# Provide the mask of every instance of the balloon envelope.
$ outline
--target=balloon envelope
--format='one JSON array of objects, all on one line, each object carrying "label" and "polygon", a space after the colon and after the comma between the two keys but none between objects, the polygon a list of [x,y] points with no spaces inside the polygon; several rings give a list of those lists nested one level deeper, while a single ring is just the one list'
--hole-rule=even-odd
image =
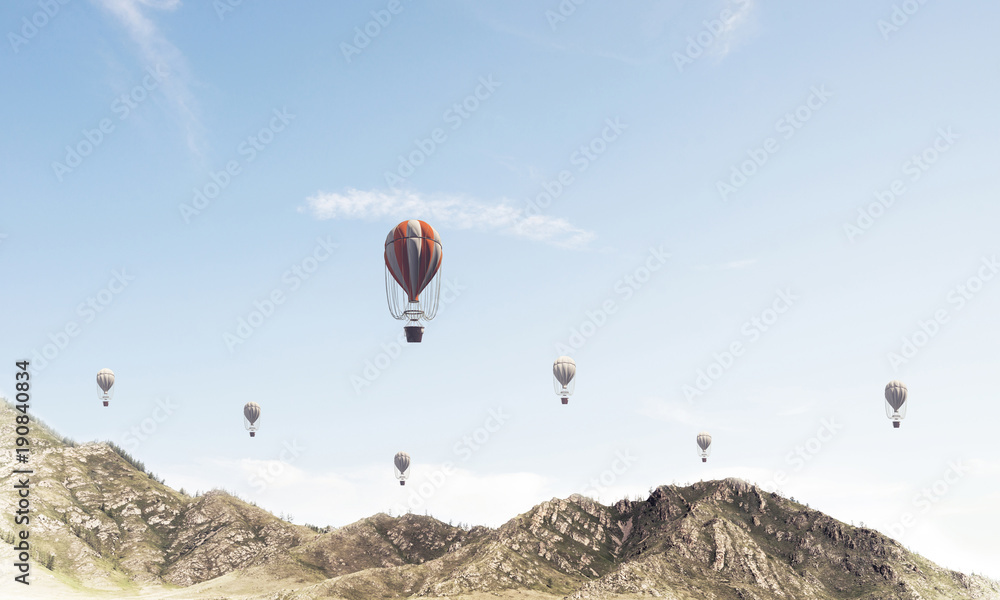
[{"label": "balloon envelope", "polygon": [[115,377],[113,372],[109,369],[100,369],[97,375],[97,384],[103,392],[107,393],[114,383]]},{"label": "balloon envelope", "polygon": [[418,220],[409,220],[402,222],[390,231],[385,241],[385,264],[393,278],[405,292],[410,302],[418,302],[420,293],[426,288],[440,268],[442,260],[442,247],[440,237],[436,231],[426,222]]},{"label": "balloon envelope", "polygon": [[905,384],[897,380],[895,380],[886,385],[885,392],[885,399],[893,409],[893,410],[898,411],[906,401],[908,392]]},{"label": "balloon envelope", "polygon": [[710,434],[706,432],[702,432],[697,435],[697,443],[700,449],[704,451],[708,449],[712,442],[712,438]]},{"label": "balloon envelope", "polygon": [[248,402],[244,407],[243,412],[244,416],[251,425],[255,423],[259,418],[261,414],[261,408],[256,402]]},{"label": "balloon envelope", "polygon": [[410,457],[408,453],[404,452],[398,452],[394,458],[394,464],[397,470],[401,473],[405,472],[409,468],[410,464]]},{"label": "balloon envelope", "polygon": [[560,356],[555,362],[553,366],[553,373],[557,381],[565,387],[571,382],[575,375],[576,369],[576,365],[573,359],[567,356]]}]

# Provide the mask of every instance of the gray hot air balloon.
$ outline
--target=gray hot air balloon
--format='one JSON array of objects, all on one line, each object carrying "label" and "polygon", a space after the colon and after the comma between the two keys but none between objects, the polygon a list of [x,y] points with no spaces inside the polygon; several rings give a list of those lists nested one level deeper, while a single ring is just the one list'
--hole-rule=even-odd
[{"label": "gray hot air balloon", "polygon": [[886,402],[885,407],[887,417],[892,420],[894,428],[899,428],[901,421],[905,418],[907,409],[907,399],[908,393],[906,385],[902,382],[897,380],[893,380],[885,387],[885,398]]},{"label": "gray hot air balloon", "polygon": [[699,455],[702,459],[702,462],[707,462],[707,458],[711,453],[712,436],[707,432],[702,431],[698,434],[696,439],[699,450]]},{"label": "gray hot air balloon", "polygon": [[573,359],[567,356],[560,356],[555,362],[553,366],[554,384],[555,391],[559,396],[563,404],[568,404],[569,397],[575,389],[575,381],[576,365]]},{"label": "gray hot air balloon", "polygon": [[400,482],[400,486],[405,485],[405,481],[409,476],[409,469],[411,460],[409,454],[405,452],[398,452],[394,458],[395,476]]},{"label": "gray hot air balloon", "polygon": [[113,384],[115,380],[115,376],[112,370],[106,368],[100,370],[97,375],[97,384],[100,390],[99,396],[103,402],[103,406],[107,407],[114,394]]},{"label": "gray hot air balloon", "polygon": [[244,407],[243,411],[245,428],[250,432],[250,437],[255,437],[255,433],[258,428],[258,423],[261,413],[261,407],[255,402],[248,402]]}]

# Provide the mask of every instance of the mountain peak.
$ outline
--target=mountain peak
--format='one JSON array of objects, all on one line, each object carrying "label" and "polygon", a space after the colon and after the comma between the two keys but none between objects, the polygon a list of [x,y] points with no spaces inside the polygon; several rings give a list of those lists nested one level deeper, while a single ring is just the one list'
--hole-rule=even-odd
[{"label": "mountain peak", "polygon": [[[220,489],[192,497],[177,493],[143,470],[142,464],[111,443],[70,444],[51,431],[37,448],[36,474],[46,485],[33,489],[33,508],[44,531],[35,547],[40,562],[81,588],[115,590],[137,584],[190,586],[193,598],[201,590],[249,597],[263,590],[297,590],[295,598],[361,598],[523,592],[545,597],[601,598],[646,596],[725,599],[970,598],[1000,598],[1000,583],[943,569],[871,529],[853,527],[737,478],[655,487],[644,501],[623,499],[608,506],[580,494],[547,500],[498,527],[457,528],[430,516],[377,514],[342,527],[320,532],[288,523]],[[51,573],[36,564],[36,577],[56,585]],[[13,500],[5,495],[0,500],[9,511]]]}]

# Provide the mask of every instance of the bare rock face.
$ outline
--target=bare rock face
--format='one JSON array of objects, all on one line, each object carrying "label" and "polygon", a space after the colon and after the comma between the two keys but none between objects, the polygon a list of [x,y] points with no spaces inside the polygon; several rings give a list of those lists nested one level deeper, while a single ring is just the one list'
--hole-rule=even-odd
[{"label": "bare rock face", "polygon": [[303,562],[320,569],[326,577],[331,578],[368,569],[396,567],[411,564],[423,564],[460,549],[464,542],[478,534],[444,524],[432,518],[413,515],[394,518],[384,514],[380,514],[313,538],[296,547],[293,554]]},{"label": "bare rock face", "polygon": [[1000,583],[942,570],[874,531],[854,528],[738,479],[700,483],[689,487],[659,487],[643,502],[622,500],[609,507],[580,496],[546,501],[495,530],[467,535],[460,549],[418,566],[404,565],[354,573],[323,583],[322,592],[338,598],[356,595],[442,596],[528,590],[573,598],[780,599],[797,599],[1000,598]]},{"label": "bare rock face", "polygon": [[266,511],[246,504],[222,492],[210,492],[190,504],[184,512],[166,553],[167,566],[162,572],[163,579],[172,584],[185,586],[215,578],[237,569],[245,568],[274,559],[312,535],[279,520]]},{"label": "bare rock face", "polygon": [[[579,495],[544,502],[497,528],[455,528],[431,517],[411,515],[395,518],[380,514],[322,534],[290,524],[223,491],[194,498],[178,493],[149,476],[118,451],[104,444],[71,445],[40,428],[33,446],[35,565],[50,563],[53,570],[89,589],[112,591],[139,585],[211,586],[212,597],[245,597],[249,580],[253,597],[309,600],[323,598],[384,598],[519,593],[579,599],[627,598],[780,600],[1000,599],[1000,583],[942,569],[873,530],[853,527],[738,479],[656,488],[645,501],[620,500],[609,507]],[[10,490],[11,451],[0,447],[0,489]],[[0,403],[0,440],[11,440],[9,406]],[[9,514],[15,500],[8,492],[0,494],[0,510]],[[267,594],[253,588],[266,586],[283,591]],[[224,586],[245,586],[231,595]]]},{"label": "bare rock face", "polygon": [[627,595],[675,598],[867,598],[1000,598],[1000,584],[978,577],[970,587],[968,576],[941,569],[874,531],[852,527],[776,495],[765,493],[745,481],[731,479],[696,484],[686,488],[660,487],[644,502],[615,504],[616,514],[630,513],[641,538],[646,540],[630,560],[619,564],[616,569],[601,578],[584,583],[571,598],[608,598]]},{"label": "bare rock face", "polygon": [[[33,428],[31,465],[33,469],[32,509],[35,514],[30,527],[37,540],[35,562],[45,567],[51,558],[51,568],[93,589],[117,589],[125,582],[136,584],[162,584],[189,585],[211,579],[237,569],[260,563],[314,535],[312,531],[283,522],[271,514],[221,492],[211,492],[197,499],[185,496],[160,483],[106,444],[69,445],[41,426]],[[1,429],[13,421],[8,404],[0,403],[0,440],[9,444],[14,437]],[[15,498],[3,493],[0,497],[0,510],[9,515]],[[0,448],[1,461],[14,454],[6,448]],[[4,490],[11,490],[5,475],[0,477]],[[10,474],[12,465],[4,465],[3,473]]]}]

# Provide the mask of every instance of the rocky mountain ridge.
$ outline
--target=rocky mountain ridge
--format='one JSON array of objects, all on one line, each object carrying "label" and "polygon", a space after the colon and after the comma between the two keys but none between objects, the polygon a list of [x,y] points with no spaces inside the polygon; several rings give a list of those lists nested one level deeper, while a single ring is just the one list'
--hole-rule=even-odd
[{"label": "rocky mountain ridge", "polygon": [[[739,479],[655,488],[646,500],[621,500],[609,507],[582,496],[549,500],[495,528],[458,529],[428,516],[379,514],[325,533],[292,524],[222,491],[191,497],[164,486],[106,444],[69,445],[52,432],[38,429],[33,446],[35,567],[40,576],[62,580],[82,594],[108,592],[113,597],[175,589],[185,589],[182,598],[357,599],[426,596],[524,595],[536,598],[815,599],[1000,599],[1000,583],[943,569],[873,530],[853,527]],[[0,511],[11,514],[12,422],[4,413],[0,421]],[[3,521],[0,533],[8,537],[11,523]]]}]

